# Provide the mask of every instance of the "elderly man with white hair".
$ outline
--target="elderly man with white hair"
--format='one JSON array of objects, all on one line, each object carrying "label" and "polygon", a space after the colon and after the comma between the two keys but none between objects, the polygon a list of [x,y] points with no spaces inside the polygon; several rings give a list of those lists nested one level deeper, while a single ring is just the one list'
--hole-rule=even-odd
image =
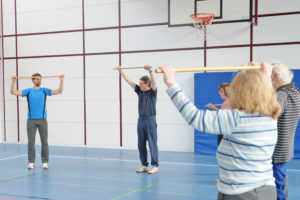
[{"label": "elderly man with white hair", "polygon": [[281,63],[273,63],[272,67],[271,79],[273,87],[277,93],[277,99],[281,106],[281,114],[279,118],[277,123],[278,129],[278,139],[273,155],[273,170],[277,191],[277,200],[283,200],[287,199],[288,195],[288,182],[286,170],[286,166],[289,161],[294,157],[294,141],[295,133],[300,113],[300,93],[299,89],[295,87],[294,83],[292,82],[293,76],[293,72],[285,65]]}]

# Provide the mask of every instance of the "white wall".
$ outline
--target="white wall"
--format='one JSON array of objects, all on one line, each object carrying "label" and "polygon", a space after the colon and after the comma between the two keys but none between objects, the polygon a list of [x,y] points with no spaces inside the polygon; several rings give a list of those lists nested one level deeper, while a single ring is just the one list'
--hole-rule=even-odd
[{"label": "white wall", "polygon": [[[3,75],[2,58],[2,39],[0,39],[0,59],[1,57],[0,64],[0,142],[1,144],[4,140],[4,131],[3,114],[3,107],[4,109],[3,102],[3,78],[2,73]],[[2,33],[1,22],[0,23],[0,34]],[[1,4],[0,7],[1,9]]]},{"label": "white wall", "polygon": [[[54,145],[84,146],[84,88],[86,92],[86,139],[88,147],[115,148],[120,148],[119,73],[110,69],[119,65],[119,55],[118,0],[85,0],[85,28],[90,30],[85,32],[85,41],[83,41],[82,24],[82,0],[29,0],[25,1],[17,0],[17,21],[18,34],[29,34],[18,38],[18,60],[16,60],[16,37],[4,37],[4,47],[5,61],[4,72],[5,78],[6,142],[16,143],[18,136],[18,125],[20,129],[20,143],[27,143],[26,128],[26,120],[27,104],[26,99],[20,98],[19,107],[19,124],[17,120],[17,98],[9,94],[11,76],[16,73],[16,61],[18,61],[19,75],[26,76],[38,71],[43,75],[66,74],[64,94],[48,98],[49,144]],[[121,28],[121,45],[122,49],[121,60],[123,66],[138,66],[150,64],[156,67],[168,63],[178,67],[204,66],[204,55],[203,50],[184,50],[185,48],[203,47],[203,39],[194,28],[186,27],[170,28],[166,25]],[[298,52],[300,51],[300,45],[286,45],[254,46],[258,44],[300,41],[299,14],[267,17],[260,17],[253,31],[253,61],[282,61],[295,68],[300,68]],[[212,25],[209,29],[207,46],[249,45],[247,47],[229,48],[215,48],[207,50],[207,66],[221,66],[247,64],[250,60],[250,23],[245,23]],[[184,121],[171,103],[165,92],[166,88],[163,83],[162,76],[157,74],[158,90],[157,112],[158,132],[158,141],[160,150],[181,151],[193,151],[194,141],[194,131]],[[121,26],[160,23],[166,23],[168,19],[168,0],[141,0],[137,1],[121,0]],[[137,149],[137,139],[136,126],[138,114],[137,109],[137,96],[132,89],[122,80],[122,88],[123,148],[130,149]],[[289,4],[278,0],[260,0],[259,5],[259,14],[264,14],[299,11],[300,4],[299,0],[289,0]],[[4,35],[15,35],[15,28],[14,1],[2,0],[4,9]],[[194,90],[193,73],[183,73],[176,76],[177,80],[189,98],[193,101]],[[145,70],[128,70],[127,72],[137,83],[140,76],[147,74]],[[42,86],[56,89],[59,83],[58,79],[45,79]],[[33,86],[30,80],[21,80],[18,85],[21,89]],[[85,89],[84,87],[83,42],[85,42],[85,52],[89,54],[98,53],[97,55],[85,55]],[[66,31],[73,30],[73,32],[46,34],[40,34],[46,32]],[[1,121],[3,117],[3,109],[1,109]]]},{"label": "white wall", "polygon": [[[0,80],[0,105],[1,103],[0,108],[0,142],[1,144],[4,140],[4,130],[3,115],[3,106],[4,108],[3,103],[3,79],[1,75]],[[4,74],[2,72],[3,67],[2,69],[2,59],[0,62],[0,74]],[[0,44],[1,46],[1,41]],[[0,52],[2,53],[1,50]]]},{"label": "white wall", "polygon": [[[0,32],[1,36],[0,41],[0,56],[1,60],[0,61],[0,105],[1,103],[0,108],[0,142],[1,144],[4,140],[4,131],[3,114],[4,107],[3,100],[3,71],[2,60],[3,62],[2,55],[2,21],[0,21]],[[1,10],[1,6],[0,4],[0,8]],[[1,15],[0,17],[1,19]]]}]

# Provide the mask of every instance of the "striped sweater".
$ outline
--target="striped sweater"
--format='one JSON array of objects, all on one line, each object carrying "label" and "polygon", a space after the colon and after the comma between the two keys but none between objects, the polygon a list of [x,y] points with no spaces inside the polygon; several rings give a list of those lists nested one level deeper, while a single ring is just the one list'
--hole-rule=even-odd
[{"label": "striped sweater", "polygon": [[200,110],[195,107],[184,94],[178,85],[175,84],[166,90],[172,101],[186,121],[196,129],[202,132],[214,134],[223,134],[223,139],[218,148],[217,152],[217,156],[219,168],[219,175],[218,188],[219,192],[230,195],[239,194],[246,192],[263,185],[275,185],[273,176],[272,163],[272,156],[277,139],[277,121],[267,116],[263,116],[256,114],[251,114],[240,111],[236,109],[232,110],[222,110],[216,111]]},{"label": "striped sweater", "polygon": [[278,119],[278,139],[273,156],[274,163],[286,163],[290,161],[294,156],[294,141],[295,133],[300,113],[300,94],[299,89],[295,87],[294,83],[291,83],[281,87],[277,90],[278,102],[280,103],[282,112],[281,116]]}]

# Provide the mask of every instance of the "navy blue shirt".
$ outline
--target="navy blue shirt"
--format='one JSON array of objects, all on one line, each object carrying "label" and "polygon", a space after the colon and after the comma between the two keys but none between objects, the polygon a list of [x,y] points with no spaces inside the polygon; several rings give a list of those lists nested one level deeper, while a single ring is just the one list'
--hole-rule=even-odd
[{"label": "navy blue shirt", "polygon": [[23,90],[22,91],[22,96],[24,97],[29,95],[29,104],[28,115],[28,119],[38,119],[47,118],[47,109],[45,105],[45,93],[47,96],[51,96],[51,91],[53,90],[46,88],[42,88],[36,89],[32,88],[28,88]]},{"label": "navy blue shirt", "polygon": [[149,90],[144,92],[139,89],[141,88],[137,85],[136,84],[135,91],[137,94],[139,99],[138,104],[138,108],[139,116],[142,117],[156,116],[156,106],[157,94],[157,90],[158,89],[154,90],[152,88]]}]

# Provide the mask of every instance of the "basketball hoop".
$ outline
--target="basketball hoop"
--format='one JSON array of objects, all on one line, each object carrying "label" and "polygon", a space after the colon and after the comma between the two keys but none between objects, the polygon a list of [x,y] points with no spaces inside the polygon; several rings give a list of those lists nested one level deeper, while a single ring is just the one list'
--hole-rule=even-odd
[{"label": "basketball hoop", "polygon": [[198,13],[190,15],[190,17],[193,21],[194,25],[194,27],[201,31],[203,28],[204,32],[204,39],[206,42],[206,26],[207,26],[211,25],[215,16],[213,13]]}]

